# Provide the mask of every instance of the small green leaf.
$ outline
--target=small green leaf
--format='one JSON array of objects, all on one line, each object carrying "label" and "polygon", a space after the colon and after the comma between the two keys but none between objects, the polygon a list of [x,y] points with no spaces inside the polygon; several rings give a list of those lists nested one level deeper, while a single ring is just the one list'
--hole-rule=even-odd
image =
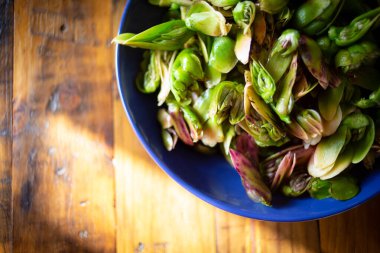
[{"label": "small green leaf", "polygon": [[342,119],[343,116],[341,107],[339,105],[337,111],[332,120],[328,121],[326,120],[322,120],[323,126],[323,136],[329,136],[335,133],[341,123]]},{"label": "small green leaf", "polygon": [[355,112],[345,117],[342,123],[343,126],[347,126],[350,129],[359,129],[364,128],[370,124],[370,118],[363,114],[359,112]]},{"label": "small green leaf", "polygon": [[342,98],[345,85],[341,84],[336,88],[330,87],[323,91],[322,90],[320,94],[318,97],[318,105],[319,111],[321,115],[324,119],[328,121],[333,120],[334,116],[335,116],[339,106],[339,104]]},{"label": "small green leaf", "polygon": [[354,154],[354,150],[353,145],[348,145],[342,153],[340,154],[339,155],[334,165],[329,172],[320,177],[323,180],[329,179],[334,177],[338,175],[343,171],[349,166],[351,165],[352,159]]},{"label": "small green leaf", "polygon": [[316,150],[314,154],[311,158],[311,160],[308,166],[308,171],[310,175],[314,177],[318,177],[322,176],[327,173],[331,170],[346,142],[346,138],[348,130],[346,126],[338,127],[338,130],[332,135],[321,140],[321,142],[317,145]]},{"label": "small green leaf", "polygon": [[296,78],[297,71],[298,67],[297,61],[298,57],[297,54],[295,54],[290,65],[289,69],[287,74],[280,80],[278,93],[278,97],[276,98],[275,111],[281,120],[289,124],[291,122],[289,116],[294,106],[294,97],[292,91]]},{"label": "small green leaf", "polygon": [[352,198],[357,195],[360,190],[355,180],[352,176],[346,175],[340,175],[328,180],[323,180],[316,178],[312,179],[311,186],[309,190],[310,195],[314,198],[321,199],[331,197],[338,200],[347,200]]},{"label": "small green leaf", "polygon": [[289,1],[290,0],[260,0],[259,3],[260,10],[272,14],[280,13],[286,6]]},{"label": "small green leaf", "polygon": [[352,198],[358,194],[360,190],[355,180],[352,176],[345,175],[339,176],[329,180],[330,184],[331,182],[331,187],[329,191],[331,195],[334,199],[341,200],[347,200]]},{"label": "small green leaf", "polygon": [[319,35],[329,27],[335,19],[339,13],[345,1],[343,0],[308,0],[299,7],[296,11],[294,16],[295,22],[295,26],[300,29],[304,32],[309,35]]},{"label": "small green leaf", "polygon": [[[137,86],[140,91],[144,93],[151,93],[155,92],[160,85],[161,84],[160,69],[160,53],[156,51],[153,51],[149,52],[148,51],[144,53],[144,58],[141,64],[142,68],[142,70],[139,74],[136,80],[137,80]],[[142,76],[139,75],[143,75],[142,79]]]},{"label": "small green leaf", "polygon": [[362,161],[370,150],[375,139],[375,126],[374,122],[371,117],[367,116],[366,116],[369,122],[368,126],[366,128],[363,138],[353,143],[354,146],[355,144],[355,151],[352,159],[352,163],[356,164]]},{"label": "small green leaf", "polygon": [[206,65],[205,70],[205,79],[206,87],[209,88],[210,88],[220,83],[222,79],[222,73],[218,71],[209,65]]},{"label": "small green leaf", "polygon": [[279,81],[281,78],[286,72],[292,60],[292,56],[283,56],[279,54],[275,54],[269,58],[267,63],[266,66],[267,71],[270,73],[273,78],[275,82]]},{"label": "small green leaf", "polygon": [[172,51],[177,50],[183,48],[184,43],[191,37],[194,35],[194,32],[186,28],[185,22],[181,20],[172,20],[167,22],[159,24],[148,29],[142,32],[137,34],[133,34],[129,33],[119,35],[113,39],[113,42],[120,44],[138,48],[157,50],[167,50]]},{"label": "small green leaf", "polygon": [[181,109],[183,113],[184,118],[187,124],[190,131],[191,138],[193,139],[193,142],[197,142],[202,136],[203,134],[203,130],[202,126],[201,121],[198,116],[195,112],[192,107],[188,106],[183,106]]},{"label": "small green leaf", "polygon": [[223,143],[223,147],[225,154],[225,155],[229,155],[229,152],[231,144],[233,139],[236,135],[236,132],[234,127],[232,126],[228,126],[227,129],[224,134],[225,137]]},{"label": "small green leaf", "polygon": [[354,104],[357,106],[363,109],[371,108],[372,107],[379,106],[380,104],[380,87],[379,87],[369,95],[368,99],[362,98]]},{"label": "small green leaf", "polygon": [[311,184],[309,191],[310,196],[317,199],[323,199],[331,197],[330,189],[331,187],[331,183],[328,181],[321,180],[317,178],[313,178],[315,179],[312,179]]},{"label": "small green leaf", "polygon": [[186,26],[191,30],[195,31],[200,32],[207,35],[216,37],[219,36],[225,36],[229,32],[230,26],[226,24],[226,20],[222,14],[214,9],[211,5],[204,1],[200,1],[194,3],[189,10],[185,19]]}]

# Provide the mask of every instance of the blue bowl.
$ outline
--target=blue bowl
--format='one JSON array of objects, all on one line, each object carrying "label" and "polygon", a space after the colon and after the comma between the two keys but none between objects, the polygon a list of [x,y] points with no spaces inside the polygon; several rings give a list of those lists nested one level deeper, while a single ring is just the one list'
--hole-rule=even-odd
[{"label": "blue bowl", "polygon": [[[339,201],[333,199],[317,200],[307,197],[294,199],[276,195],[273,199],[273,207],[268,207],[252,202],[247,196],[237,173],[221,155],[204,155],[180,143],[174,151],[168,152],[162,144],[159,124],[156,120],[157,106],[156,95],[148,95],[140,93],[136,88],[135,83],[136,74],[138,73],[143,51],[123,46],[117,46],[116,53],[116,69],[119,92],[126,112],[136,134],[147,151],[153,159],[169,176],[186,189],[201,199],[221,209],[238,215],[261,220],[286,222],[293,221],[303,221],[322,218],[339,213],[354,207],[366,201],[380,192],[380,170],[376,170],[369,173],[359,167],[355,169],[360,179],[361,187],[360,193],[351,200]],[[166,9],[150,5],[147,1],[135,0],[129,0],[123,14],[120,26],[119,33],[130,32],[136,33],[161,22]]]}]

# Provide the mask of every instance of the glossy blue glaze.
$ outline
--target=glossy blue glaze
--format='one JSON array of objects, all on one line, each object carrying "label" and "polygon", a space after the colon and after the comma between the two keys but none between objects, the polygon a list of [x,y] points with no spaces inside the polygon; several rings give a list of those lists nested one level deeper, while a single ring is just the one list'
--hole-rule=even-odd
[{"label": "glossy blue glaze", "polygon": [[[359,195],[349,201],[337,201],[332,199],[316,200],[307,197],[296,199],[287,198],[280,196],[274,196],[273,207],[268,207],[252,202],[247,196],[241,184],[240,178],[234,170],[221,155],[205,155],[197,152],[188,147],[179,144],[173,152],[166,151],[162,144],[159,125],[156,120],[157,104],[156,95],[141,94],[135,87],[135,78],[140,66],[142,50],[117,45],[116,56],[116,68],[118,85],[120,96],[129,119],[138,137],[147,151],[157,164],[171,177],[182,186],[195,195],[207,202],[226,211],[239,215],[262,220],[277,221],[302,221],[321,218],[333,215],[357,206],[380,192],[380,170],[375,170],[369,175],[362,173],[363,169],[356,168],[361,179],[361,191]],[[122,18],[119,33],[128,32],[138,32],[160,22],[164,14],[165,9],[149,5],[147,1],[137,0],[129,0]],[[142,188],[145,183],[141,182]]]}]

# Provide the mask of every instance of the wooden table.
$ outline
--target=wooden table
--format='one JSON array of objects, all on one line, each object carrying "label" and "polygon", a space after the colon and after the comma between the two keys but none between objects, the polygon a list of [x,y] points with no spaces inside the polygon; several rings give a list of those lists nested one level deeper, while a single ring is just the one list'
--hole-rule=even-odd
[{"label": "wooden table", "polygon": [[0,200],[0,252],[200,252],[380,252],[380,196],[359,207],[340,215],[318,221],[299,223],[275,223],[252,220],[224,212],[205,203],[183,189],[157,167],[140,145],[125,116],[116,87],[114,64],[114,46],[109,43],[116,33],[125,1],[65,0],[32,1],[24,0],[0,0]]}]

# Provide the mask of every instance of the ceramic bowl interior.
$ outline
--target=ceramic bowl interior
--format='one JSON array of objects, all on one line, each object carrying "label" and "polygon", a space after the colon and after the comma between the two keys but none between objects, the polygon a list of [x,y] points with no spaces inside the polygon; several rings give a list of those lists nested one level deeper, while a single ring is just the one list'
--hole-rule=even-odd
[{"label": "ceramic bowl interior", "polygon": [[[361,192],[354,198],[347,201],[339,201],[331,199],[317,200],[307,197],[293,199],[275,195],[273,201],[273,207],[268,207],[252,202],[247,196],[241,184],[240,178],[233,168],[226,162],[222,155],[208,155],[202,154],[180,143],[172,152],[166,151],[162,144],[159,125],[156,119],[157,106],[156,95],[148,95],[140,93],[136,88],[135,83],[136,74],[138,73],[143,51],[123,46],[117,46],[116,57],[116,68],[119,91],[126,112],[136,134],[147,151],[157,164],[171,177],[182,186],[195,195],[207,202],[226,211],[243,216],[257,219],[273,221],[301,221],[315,219],[333,215],[357,206],[380,192],[380,170],[375,170],[368,174],[362,167],[354,168],[361,183]],[[166,9],[150,5],[148,1],[136,0],[129,0],[122,16],[119,33],[128,32],[136,33],[161,22]]]}]

